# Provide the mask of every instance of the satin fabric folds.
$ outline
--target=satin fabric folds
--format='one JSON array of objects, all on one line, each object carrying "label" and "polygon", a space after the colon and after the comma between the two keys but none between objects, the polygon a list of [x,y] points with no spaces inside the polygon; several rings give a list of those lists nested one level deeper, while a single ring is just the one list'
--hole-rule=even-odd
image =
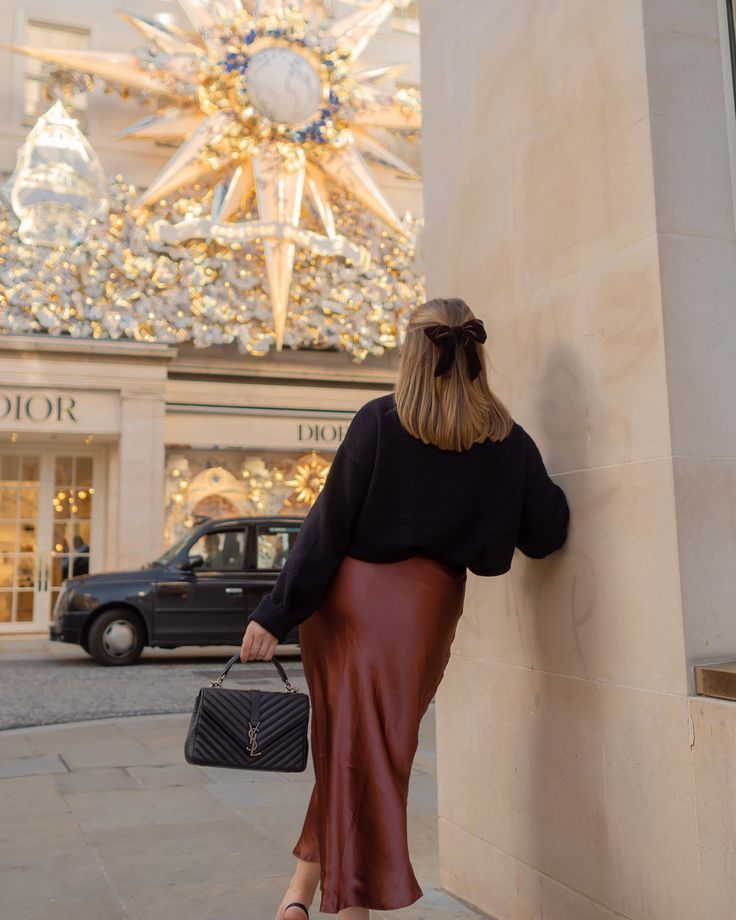
[{"label": "satin fabric folds", "polygon": [[404,907],[419,899],[423,893],[410,862],[407,833],[407,803],[411,768],[418,745],[419,725],[443,677],[464,600],[467,571],[418,555],[398,562],[376,563],[345,556],[317,611],[299,625],[302,660],[312,705],[310,736],[315,781],[300,837],[292,851],[299,859],[321,862],[321,913],[334,914],[349,906],[389,910]]}]

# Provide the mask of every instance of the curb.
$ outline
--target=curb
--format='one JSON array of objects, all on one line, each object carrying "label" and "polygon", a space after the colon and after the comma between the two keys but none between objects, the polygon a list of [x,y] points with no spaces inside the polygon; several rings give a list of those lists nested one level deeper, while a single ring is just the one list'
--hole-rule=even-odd
[{"label": "curb", "polygon": [[52,730],[62,730],[66,728],[75,728],[95,725],[145,720],[168,719],[176,716],[189,718],[191,714],[188,710],[179,712],[117,716],[73,721],[6,729],[0,730],[0,738],[14,734],[44,732]]}]

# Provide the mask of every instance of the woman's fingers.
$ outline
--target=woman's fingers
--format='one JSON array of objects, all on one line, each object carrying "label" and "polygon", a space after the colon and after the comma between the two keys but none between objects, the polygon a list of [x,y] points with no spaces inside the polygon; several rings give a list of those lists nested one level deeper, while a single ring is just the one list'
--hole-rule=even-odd
[{"label": "woman's fingers", "polygon": [[240,659],[243,662],[251,660],[257,656],[257,633],[253,623],[249,623],[247,627],[242,641]]},{"label": "woman's fingers", "polygon": [[270,660],[274,653],[278,643],[271,633],[264,629],[263,628],[261,639],[256,657],[262,660]]},{"label": "woman's fingers", "polygon": [[241,662],[252,660],[270,660],[273,655],[278,644],[278,640],[268,631],[255,622],[249,623],[243,638],[240,655]]}]

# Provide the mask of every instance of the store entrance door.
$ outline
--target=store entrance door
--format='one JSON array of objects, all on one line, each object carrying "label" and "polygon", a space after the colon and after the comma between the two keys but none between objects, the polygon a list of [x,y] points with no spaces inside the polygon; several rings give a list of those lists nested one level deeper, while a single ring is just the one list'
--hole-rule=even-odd
[{"label": "store entrance door", "polygon": [[87,573],[95,558],[102,558],[101,531],[98,521],[101,464],[99,452],[76,449],[51,452],[33,448],[21,449],[0,446],[0,630],[5,632],[47,629],[59,588],[64,578]]}]

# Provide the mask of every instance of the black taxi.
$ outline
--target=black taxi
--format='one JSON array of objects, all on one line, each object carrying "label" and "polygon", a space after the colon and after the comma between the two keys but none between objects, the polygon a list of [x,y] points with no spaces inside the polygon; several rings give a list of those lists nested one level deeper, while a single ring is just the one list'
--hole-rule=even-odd
[{"label": "black taxi", "polygon": [[[273,586],[279,572],[295,542],[304,519],[300,517],[241,517],[207,521],[189,532],[155,560],[136,570],[85,575],[64,580],[55,606],[50,639],[78,644],[103,665],[128,665],[137,662],[144,647],[172,648],[189,645],[241,645],[247,616]],[[298,628],[294,628],[284,643],[298,643]]]}]

